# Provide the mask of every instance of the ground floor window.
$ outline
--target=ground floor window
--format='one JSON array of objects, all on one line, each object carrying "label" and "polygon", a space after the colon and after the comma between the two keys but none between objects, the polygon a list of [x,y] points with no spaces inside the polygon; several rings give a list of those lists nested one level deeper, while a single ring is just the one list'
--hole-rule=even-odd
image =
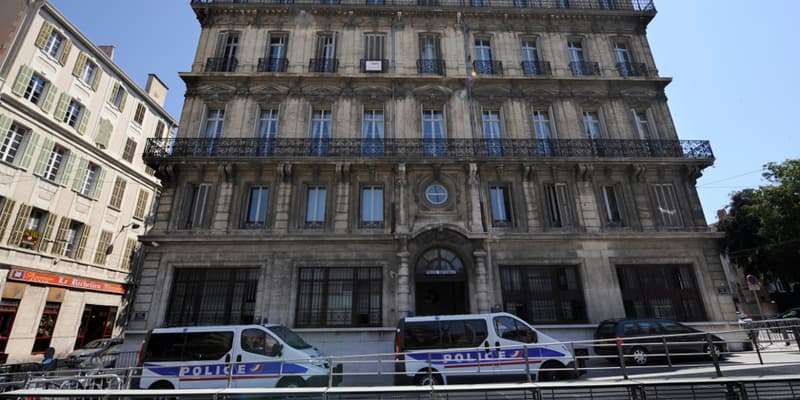
[{"label": "ground floor window", "polygon": [[7,344],[19,306],[19,300],[13,299],[7,299],[3,298],[0,302],[0,352],[5,352]]},{"label": "ground floor window", "polygon": [[373,268],[301,268],[299,272],[299,284],[296,326],[301,327],[349,326],[380,326],[382,322],[381,317],[382,295],[382,270],[378,267]]},{"label": "ground floor window", "polygon": [[181,268],[175,270],[166,319],[166,324],[170,326],[187,325],[242,324],[251,324],[256,322],[254,316],[258,275],[258,269],[247,268],[213,269],[187,268]]},{"label": "ground floor window", "polygon": [[631,265],[617,267],[617,271],[627,318],[658,318],[681,321],[700,321],[706,319],[691,265]]},{"label": "ground floor window", "polygon": [[61,303],[47,302],[44,308],[36,334],[32,353],[36,354],[40,353],[44,353],[46,349],[50,346],[54,328],[59,314]]},{"label": "ground floor window", "polygon": [[501,267],[501,275],[502,293],[505,311],[516,315],[532,324],[555,323],[573,323],[586,322],[586,310],[584,296],[576,266],[515,266],[513,267]]},{"label": "ground floor window", "polygon": [[74,347],[75,349],[82,348],[87,343],[97,339],[111,338],[117,313],[117,307],[94,305],[87,304],[84,308],[82,319],[79,328]]}]

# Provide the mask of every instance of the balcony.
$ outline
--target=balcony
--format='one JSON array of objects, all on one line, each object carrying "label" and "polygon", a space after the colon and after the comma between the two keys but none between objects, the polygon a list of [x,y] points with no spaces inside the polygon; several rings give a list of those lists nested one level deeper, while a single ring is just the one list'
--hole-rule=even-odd
[{"label": "balcony", "polygon": [[421,74],[426,74],[445,75],[445,60],[437,59],[418,59],[417,62],[418,72]]},{"label": "balcony", "polygon": [[234,57],[217,57],[213,58],[208,58],[205,67],[205,72],[235,72],[238,65],[238,60]]},{"label": "balcony", "polygon": [[437,7],[455,8],[474,7],[509,8],[550,9],[573,9],[618,11],[623,10],[639,12],[656,12],[653,0],[192,0],[191,3],[197,7],[205,5],[283,5],[288,4],[309,5],[320,4],[318,5],[378,6]]},{"label": "balcony", "polygon": [[258,63],[257,72],[286,72],[288,67],[288,60],[285,58],[260,58]]},{"label": "balcony", "polygon": [[338,59],[332,58],[314,58],[309,60],[309,72],[322,73],[333,73],[337,72],[338,66]]},{"label": "balcony", "polygon": [[522,70],[526,76],[549,76],[552,74],[551,67],[549,62],[537,61],[522,61]]},{"label": "balcony", "polygon": [[570,63],[570,68],[573,76],[600,76],[600,71],[599,64],[595,62],[583,61],[574,61]]},{"label": "balcony", "polygon": [[385,59],[360,59],[360,69],[362,73],[384,73],[388,71],[389,62]]},{"label": "balcony", "polygon": [[162,162],[190,158],[206,159],[210,158],[231,159],[239,158],[262,159],[379,159],[396,160],[421,159],[458,159],[479,160],[494,159],[523,160],[562,158],[675,158],[693,160],[713,160],[714,156],[708,141],[651,140],[531,139],[365,139],[357,138],[325,139],[323,144],[319,139],[267,138],[238,138],[208,139],[189,138],[176,140],[172,143],[167,139],[148,139],[143,157],[147,164],[154,167]]},{"label": "balcony", "polygon": [[473,60],[473,71],[480,75],[502,75],[503,71],[502,62],[493,60]]},{"label": "balcony", "polygon": [[642,63],[632,63],[626,62],[624,63],[617,63],[617,69],[621,77],[644,77],[649,75],[646,65]]}]

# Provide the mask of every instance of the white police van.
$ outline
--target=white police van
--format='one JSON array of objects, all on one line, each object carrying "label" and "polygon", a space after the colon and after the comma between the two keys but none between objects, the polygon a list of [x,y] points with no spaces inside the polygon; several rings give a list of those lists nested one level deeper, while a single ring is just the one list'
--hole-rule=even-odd
[{"label": "white police van", "polygon": [[143,389],[190,389],[236,387],[282,387],[327,386],[332,372],[332,383],[337,386],[342,380],[342,366],[338,365],[331,371],[331,367],[321,352],[307,343],[298,335],[284,326],[275,324],[259,325],[199,326],[152,329],[148,334],[142,346],[139,363],[141,370],[138,386]]},{"label": "white police van", "polygon": [[470,382],[483,381],[512,380],[536,375],[540,382],[574,377],[574,358],[569,349],[552,338],[539,332],[522,320],[508,313],[493,313],[487,314],[410,317],[400,319],[396,332],[396,365],[395,384],[413,383],[422,385],[454,383],[460,381]]}]

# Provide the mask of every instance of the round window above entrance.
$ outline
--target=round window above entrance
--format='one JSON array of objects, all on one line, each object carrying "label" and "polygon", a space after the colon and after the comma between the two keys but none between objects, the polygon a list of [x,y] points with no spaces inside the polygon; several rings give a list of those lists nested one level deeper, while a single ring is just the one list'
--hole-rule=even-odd
[{"label": "round window above entrance", "polygon": [[426,198],[431,204],[438,205],[442,205],[447,201],[448,197],[448,193],[446,189],[443,185],[439,184],[433,184],[428,186],[425,192]]},{"label": "round window above entrance", "polygon": [[442,248],[434,248],[427,251],[421,255],[417,261],[416,268],[417,275],[432,277],[446,277],[463,276],[464,270],[464,265],[461,259],[452,251]]}]

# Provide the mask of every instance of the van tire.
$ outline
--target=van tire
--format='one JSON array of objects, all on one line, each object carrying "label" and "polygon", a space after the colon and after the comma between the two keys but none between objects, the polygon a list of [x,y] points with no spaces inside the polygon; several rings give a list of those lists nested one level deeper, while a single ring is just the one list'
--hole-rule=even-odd
[{"label": "van tire", "polygon": [[434,370],[432,370],[429,374],[429,370],[420,370],[414,379],[414,383],[419,386],[443,385],[443,380],[439,373]]},{"label": "van tire", "polygon": [[[176,388],[170,382],[166,381],[157,381],[151,385],[148,389],[153,390],[172,390]],[[169,396],[153,396],[152,399],[157,400],[174,400],[178,397]]]},{"label": "van tire", "polygon": [[[541,365],[540,370],[538,373],[537,380],[539,382],[550,382],[557,381],[563,379],[564,373],[560,370],[564,368],[562,364],[556,361],[547,361]],[[541,371],[541,369],[545,369],[545,371]]]},{"label": "van tire", "polygon": [[277,387],[288,388],[299,388],[305,386],[305,381],[298,377],[284,377],[277,383]]}]

